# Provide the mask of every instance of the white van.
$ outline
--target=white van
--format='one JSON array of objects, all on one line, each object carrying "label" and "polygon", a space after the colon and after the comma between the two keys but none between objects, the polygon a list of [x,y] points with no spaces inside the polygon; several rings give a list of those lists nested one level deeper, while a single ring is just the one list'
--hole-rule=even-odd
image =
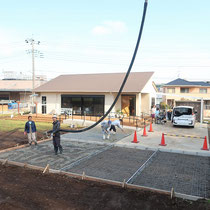
[{"label": "white van", "polygon": [[174,126],[176,125],[183,126],[187,126],[194,127],[196,118],[194,108],[190,106],[178,106],[174,108],[173,107],[172,118],[171,117],[172,121],[172,122]]}]

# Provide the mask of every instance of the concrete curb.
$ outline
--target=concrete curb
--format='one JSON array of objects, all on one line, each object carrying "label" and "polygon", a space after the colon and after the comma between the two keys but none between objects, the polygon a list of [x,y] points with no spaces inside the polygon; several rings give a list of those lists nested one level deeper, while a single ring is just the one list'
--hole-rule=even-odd
[{"label": "concrete curb", "polygon": [[114,146],[119,147],[134,149],[144,150],[159,151],[164,152],[175,153],[189,155],[199,156],[210,157],[210,152],[208,151],[203,151],[199,152],[179,150],[163,148],[158,147],[158,148],[151,147],[147,147],[139,145],[129,145],[116,143]]},{"label": "concrete curb", "polygon": [[[116,147],[119,147],[133,149],[146,150],[157,151],[166,152],[182,154],[191,155],[199,156],[210,157],[210,152],[208,151],[201,151],[199,152],[186,150],[172,149],[157,147],[148,147],[140,145],[134,144],[130,144],[118,143],[118,142],[123,140],[124,138],[112,143],[110,142],[100,142],[88,140],[88,141],[81,139],[73,139],[65,138],[64,136],[63,140],[66,140],[76,142],[88,143],[92,144],[105,145],[112,145]],[[132,135],[131,133],[130,135]],[[127,138],[126,136],[125,138]]]}]

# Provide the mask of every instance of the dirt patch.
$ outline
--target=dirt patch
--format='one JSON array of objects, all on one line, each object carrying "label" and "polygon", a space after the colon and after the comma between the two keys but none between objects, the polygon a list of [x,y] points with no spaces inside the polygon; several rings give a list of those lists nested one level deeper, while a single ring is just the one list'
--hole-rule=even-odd
[{"label": "dirt patch", "polygon": [[[23,132],[19,131],[19,128],[18,128],[8,132],[0,131],[0,150],[1,150],[12,147],[19,145],[27,144],[28,142],[27,136],[24,136]],[[38,141],[42,139],[43,138],[43,134],[38,132],[37,135],[37,139]]]},{"label": "dirt patch", "polygon": [[14,166],[0,166],[0,209],[53,209],[129,209],[186,209],[192,210],[197,209],[210,209],[210,202],[201,200],[195,202],[179,199],[171,200],[169,196],[164,195],[147,191],[138,191],[125,189],[118,187],[87,181],[82,181],[64,176],[52,174],[43,175],[41,172]]}]

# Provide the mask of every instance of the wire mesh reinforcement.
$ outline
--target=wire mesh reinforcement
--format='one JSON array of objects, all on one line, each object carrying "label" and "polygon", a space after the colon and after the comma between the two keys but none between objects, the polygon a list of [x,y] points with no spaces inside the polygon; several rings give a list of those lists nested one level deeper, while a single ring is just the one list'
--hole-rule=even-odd
[{"label": "wire mesh reinforcement", "polygon": [[150,165],[144,169],[140,175],[134,180],[134,184],[144,186],[165,190],[170,191],[173,186],[175,192],[196,196],[207,198],[210,198],[210,157],[205,157],[188,155],[171,153],[163,152],[159,152],[154,159]]},{"label": "wire mesh reinforcement", "polygon": [[90,159],[90,158],[99,154],[113,147],[113,145],[109,145],[111,146],[108,146],[100,150],[95,152],[80,159],[74,162],[69,165],[62,168],[59,170],[68,170],[78,165],[83,161]]},{"label": "wire mesh reinforcement", "polygon": [[153,159],[157,154],[158,150],[156,151],[147,159],[143,165],[141,165],[139,169],[128,179],[126,183],[128,183],[132,184],[134,180],[135,180],[138,175],[140,175],[140,174],[144,169]]},{"label": "wire mesh reinforcement", "polygon": [[84,171],[86,175],[100,178],[113,180],[122,182],[124,179],[126,180],[133,175],[140,165],[144,164],[147,159],[153,154],[153,151],[147,150],[140,150],[128,148],[114,147],[112,148],[92,157],[87,160],[83,161],[79,164],[66,171],[69,171],[75,173],[82,174]]}]

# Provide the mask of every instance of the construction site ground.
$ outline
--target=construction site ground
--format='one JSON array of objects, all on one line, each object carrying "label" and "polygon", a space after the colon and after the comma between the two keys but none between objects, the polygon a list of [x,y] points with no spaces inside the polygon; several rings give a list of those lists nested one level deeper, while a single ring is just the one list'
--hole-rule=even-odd
[{"label": "construction site ground", "polygon": [[[14,129],[8,132],[4,131],[0,131],[0,150],[12,147],[19,145],[27,144],[28,142],[26,135],[25,137],[22,130],[21,132],[18,128],[16,129]],[[37,139],[40,140],[43,136],[43,134],[39,132],[37,134]]]},{"label": "construction site ground", "polygon": [[[24,120],[15,120],[8,118],[2,118],[1,116],[0,121],[0,150],[16,146],[26,144],[28,143],[27,136],[24,136],[24,129],[27,118],[23,121]],[[36,132],[37,138],[38,142],[39,141],[45,138],[47,137],[42,133],[44,132],[51,129],[52,127],[52,123],[46,122],[36,122],[37,134]],[[62,124],[63,129],[64,128],[68,128],[68,125]]]},{"label": "construction site ground", "polygon": [[36,210],[43,209],[67,209],[71,210],[74,209],[78,210],[89,209],[98,209],[96,210],[105,209],[109,210],[116,209],[149,209],[147,210],[158,209],[160,210],[165,209],[171,210],[173,209],[194,210],[200,209],[205,210],[209,210],[209,202],[204,200],[195,201],[190,201],[177,198],[172,199],[168,196],[154,192],[142,190],[141,191],[137,190],[125,189],[121,187],[113,186],[94,182],[75,179],[64,176],[53,174],[44,174],[39,171],[13,166],[4,166],[0,165],[0,209],[8,210],[15,209],[15,210],[32,209]]},{"label": "construction site ground", "polygon": [[[178,193],[210,199],[210,151],[203,151],[200,153],[203,141],[203,139],[195,139],[180,137],[172,137],[166,136],[167,147],[173,142],[173,146],[168,150],[158,150],[161,136],[161,132],[176,133],[179,129],[179,133],[187,135],[195,135],[199,136],[208,135],[206,126],[197,126],[193,129],[189,128],[173,128],[170,124],[164,125],[153,125],[154,133],[148,133],[148,137],[141,137],[142,130],[138,131],[138,139],[140,142],[136,144],[132,143],[134,130],[132,129],[125,129],[125,134],[118,129],[117,134],[111,136],[110,140],[103,140],[100,127],[95,128],[87,132],[76,134],[69,133],[62,135],[61,143],[64,149],[63,154],[54,155],[52,141],[41,142],[36,146],[26,147],[10,151],[0,153],[0,159],[6,159],[38,166],[44,167],[49,164],[50,168],[73,173],[120,182],[126,182],[130,184],[162,190],[170,192],[172,188]],[[199,142],[197,149],[190,154],[189,146],[194,141]],[[183,154],[185,145],[187,154]],[[178,148],[181,143],[183,148]],[[146,147],[141,145],[148,144]],[[153,145],[156,141],[156,147]],[[151,142],[151,149],[149,143]]]}]

